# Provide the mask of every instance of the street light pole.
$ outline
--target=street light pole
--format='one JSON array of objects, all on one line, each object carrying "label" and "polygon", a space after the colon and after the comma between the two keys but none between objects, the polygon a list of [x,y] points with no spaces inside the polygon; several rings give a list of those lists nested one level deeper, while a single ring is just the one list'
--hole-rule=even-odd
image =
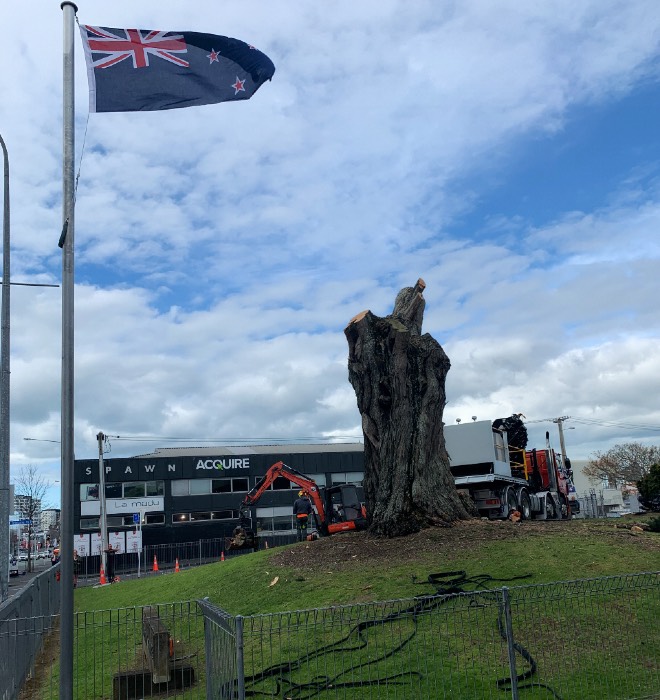
[{"label": "street light pole", "polygon": [[9,187],[9,163],[8,152],[3,139],[0,135],[0,146],[3,152],[4,170],[3,181],[4,185],[3,234],[3,268],[0,319],[0,350],[0,519],[1,528],[0,535],[0,602],[7,600],[9,587],[8,581],[9,541],[9,525],[10,505],[9,500],[10,478],[9,449],[10,415],[9,407],[10,397],[10,212]]}]

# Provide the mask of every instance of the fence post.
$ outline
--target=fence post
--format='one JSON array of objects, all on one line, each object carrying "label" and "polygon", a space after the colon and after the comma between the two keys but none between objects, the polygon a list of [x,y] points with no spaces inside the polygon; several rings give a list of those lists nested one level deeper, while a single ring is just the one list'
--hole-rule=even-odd
[{"label": "fence post", "polygon": [[208,617],[206,609],[202,608],[204,616],[204,628],[205,650],[206,682],[206,698],[213,698],[213,677],[212,668],[213,648],[211,636],[211,623]]},{"label": "fence post", "polygon": [[505,585],[502,589],[503,608],[508,655],[511,687],[511,694],[512,700],[519,700],[518,684],[517,677],[516,662],[513,633],[510,599],[509,594],[509,589]]},{"label": "fence post", "polygon": [[244,636],[243,617],[239,615],[235,617],[236,625],[236,670],[237,680],[238,700],[245,700],[245,686],[244,663]]}]

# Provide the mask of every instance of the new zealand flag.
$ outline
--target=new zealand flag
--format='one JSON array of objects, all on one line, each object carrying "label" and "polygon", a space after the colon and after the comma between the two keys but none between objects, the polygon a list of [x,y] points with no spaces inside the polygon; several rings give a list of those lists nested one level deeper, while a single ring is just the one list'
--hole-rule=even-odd
[{"label": "new zealand flag", "polygon": [[90,112],[146,111],[163,110],[228,101],[249,99],[264,82],[271,79],[275,71],[274,63],[263,53],[239,40],[212,34],[132,29],[119,29],[80,25],[86,60],[90,93]]}]

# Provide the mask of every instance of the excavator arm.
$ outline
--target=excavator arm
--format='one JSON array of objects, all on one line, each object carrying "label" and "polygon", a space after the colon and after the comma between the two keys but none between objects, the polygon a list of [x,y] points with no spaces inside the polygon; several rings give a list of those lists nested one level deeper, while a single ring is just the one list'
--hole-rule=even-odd
[{"label": "excavator arm", "polygon": [[309,494],[321,522],[325,522],[325,511],[323,501],[316,482],[295,469],[279,461],[271,466],[266,473],[257,483],[253,489],[248,492],[241,504],[241,512],[248,508],[257,504],[263,494],[274,482],[277,478],[282,477],[287,479],[298,486]]}]

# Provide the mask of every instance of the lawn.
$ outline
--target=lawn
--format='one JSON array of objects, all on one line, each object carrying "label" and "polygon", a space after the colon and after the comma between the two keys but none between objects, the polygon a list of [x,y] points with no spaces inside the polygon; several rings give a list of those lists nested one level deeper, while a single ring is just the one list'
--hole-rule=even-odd
[{"label": "lawn", "polygon": [[[435,572],[464,571],[461,588],[469,592],[510,586],[513,633],[522,650],[516,652],[517,673],[528,671],[533,660],[536,672],[521,682],[523,698],[572,697],[591,699],[648,696],[660,682],[660,647],[656,622],[660,617],[660,595],[656,577],[646,577],[637,590],[639,579],[614,579],[596,584],[534,585],[660,570],[660,534],[634,534],[607,520],[522,524],[473,521],[448,529],[434,529],[409,538],[387,541],[375,540],[362,533],[347,533],[322,540],[230,558],[221,562],[102,587],[76,589],[77,633],[76,673],[82,697],[104,697],[116,668],[136,668],[142,663],[140,606],[205,599],[234,615],[243,615],[246,687],[263,697],[319,698],[350,697],[358,691],[361,698],[451,697],[468,698],[506,697],[508,669],[507,647],[502,631],[502,593],[477,593],[421,604],[415,597],[433,595]],[[193,658],[199,680],[185,697],[205,697],[205,678],[203,622],[195,602],[162,606],[161,610],[176,644],[175,655]]]}]

